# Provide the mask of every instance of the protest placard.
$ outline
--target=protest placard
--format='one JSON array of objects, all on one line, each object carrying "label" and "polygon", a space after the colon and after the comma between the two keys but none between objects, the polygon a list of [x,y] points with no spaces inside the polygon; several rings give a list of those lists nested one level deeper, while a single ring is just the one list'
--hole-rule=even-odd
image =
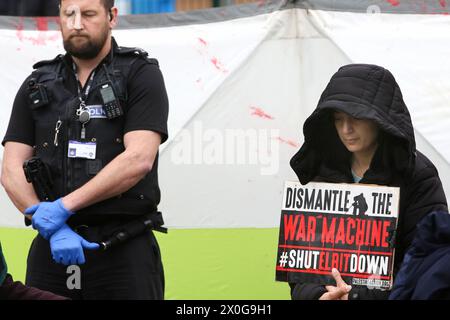
[{"label": "protest placard", "polygon": [[336,285],[330,273],[333,268],[337,269],[346,283],[352,285],[359,285],[390,290],[393,280],[394,245],[399,206],[399,188],[371,185],[351,184],[313,183],[302,185],[298,182],[285,182],[281,216],[276,271],[276,281],[309,282]]}]

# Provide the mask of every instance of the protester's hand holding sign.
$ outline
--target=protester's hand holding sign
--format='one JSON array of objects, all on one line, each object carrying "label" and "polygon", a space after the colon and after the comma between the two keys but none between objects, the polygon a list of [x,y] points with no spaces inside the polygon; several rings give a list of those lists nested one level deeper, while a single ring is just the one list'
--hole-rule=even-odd
[{"label": "protester's hand holding sign", "polygon": [[338,270],[334,268],[332,271],[332,275],[336,282],[336,286],[331,286],[329,285],[325,288],[329,291],[325,293],[318,299],[321,300],[348,300],[348,295],[352,287],[351,286],[346,284],[340,275],[339,271]]}]

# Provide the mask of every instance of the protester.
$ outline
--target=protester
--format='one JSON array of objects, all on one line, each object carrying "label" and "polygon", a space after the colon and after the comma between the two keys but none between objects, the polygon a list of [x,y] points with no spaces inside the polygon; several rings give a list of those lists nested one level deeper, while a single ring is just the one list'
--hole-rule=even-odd
[{"label": "protester", "polygon": [[[404,256],[414,237],[417,223],[428,213],[438,210],[447,211],[447,202],[436,168],[428,158],[416,149],[413,127],[410,116],[399,87],[392,74],[383,67],[364,64],[352,64],[340,68],[333,76],[322,94],[316,109],[304,124],[303,129],[305,140],[300,150],[291,160],[291,166],[303,185],[311,181],[322,182],[375,184],[400,188],[400,206],[397,231],[395,241],[394,278],[398,271]],[[359,286],[351,286],[343,282],[337,269],[332,275],[337,281],[337,286],[326,286],[316,283],[290,283],[292,299],[387,299],[390,292]]]}]

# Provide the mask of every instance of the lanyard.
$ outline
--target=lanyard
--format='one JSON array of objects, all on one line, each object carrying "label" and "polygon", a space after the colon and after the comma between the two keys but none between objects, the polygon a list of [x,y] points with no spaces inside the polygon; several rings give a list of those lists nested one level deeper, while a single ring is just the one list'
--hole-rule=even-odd
[{"label": "lanyard", "polygon": [[92,73],[89,79],[83,94],[81,91],[82,90],[77,72],[75,63],[73,63],[73,68],[75,76],[77,82],[78,96],[80,101],[80,105],[76,112],[77,117],[78,115],[78,121],[82,124],[81,131],[81,140],[84,140],[86,137],[86,125],[90,120],[90,114],[85,102],[87,100],[90,90],[92,86],[95,75],[95,69]]},{"label": "lanyard", "polygon": [[82,106],[85,106],[85,101],[87,100],[88,96],[93,84],[93,82],[95,75],[95,70],[93,71],[89,80],[86,86],[84,93],[81,92],[82,88],[81,87],[80,81],[77,72],[77,68],[74,62],[73,65],[73,69],[77,83],[78,95]]}]

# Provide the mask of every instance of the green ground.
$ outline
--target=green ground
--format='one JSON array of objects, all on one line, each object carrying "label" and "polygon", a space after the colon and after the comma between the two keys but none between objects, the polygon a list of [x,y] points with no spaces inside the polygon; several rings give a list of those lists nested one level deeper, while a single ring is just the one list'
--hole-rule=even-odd
[{"label": "green ground", "polygon": [[[286,283],[275,282],[275,263],[278,233],[278,229],[218,229],[170,230],[168,234],[156,233],[162,252],[166,278],[166,299],[289,299],[289,289]],[[26,229],[16,229],[0,228],[0,239],[8,265],[10,273],[18,280],[24,281],[27,251],[36,232]]]}]

